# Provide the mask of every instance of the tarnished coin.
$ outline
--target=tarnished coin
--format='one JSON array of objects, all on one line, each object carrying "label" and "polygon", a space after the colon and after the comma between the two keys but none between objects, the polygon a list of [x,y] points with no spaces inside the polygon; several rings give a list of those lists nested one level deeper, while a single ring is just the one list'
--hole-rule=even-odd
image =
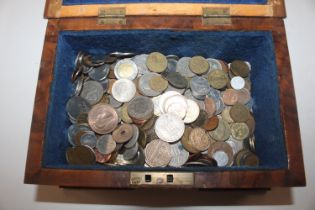
[{"label": "tarnished coin", "polygon": [[81,135],[80,140],[80,144],[83,145],[89,146],[89,147],[93,148],[97,145],[96,144],[97,139],[94,133],[92,132],[86,132],[88,133],[83,133],[85,134]]},{"label": "tarnished coin", "polygon": [[201,109],[197,118],[191,125],[194,127],[202,127],[208,118],[208,115],[206,111],[202,110]]},{"label": "tarnished coin", "polygon": [[146,63],[148,56],[147,54],[140,54],[142,55],[137,55],[134,57],[132,59],[137,66],[138,70],[138,73],[142,75],[150,72],[149,71],[149,70],[146,64]]},{"label": "tarnished coin", "polygon": [[167,55],[166,57],[169,61],[169,59],[179,60],[179,57],[177,55],[169,54],[171,55]]},{"label": "tarnished coin", "polygon": [[248,90],[244,88],[238,91],[238,103],[244,104],[244,105],[248,103],[251,99],[250,93],[249,90]]},{"label": "tarnished coin", "polygon": [[99,163],[103,164],[109,161],[111,157],[111,153],[106,155],[105,155],[101,153],[96,149],[94,149],[95,156],[96,158],[96,162]]},{"label": "tarnished coin", "polygon": [[237,154],[238,152],[244,148],[243,143],[242,141],[239,141],[235,139],[232,137],[231,137],[226,141],[225,142],[229,144],[233,151],[233,155]]},{"label": "tarnished coin", "polygon": [[233,123],[235,121],[231,118],[230,114],[230,111],[231,107],[227,107],[222,111],[221,115],[223,120],[224,120],[229,123]]},{"label": "tarnished coin", "polygon": [[194,101],[189,99],[186,100],[187,104],[187,111],[184,119],[184,123],[191,123],[193,122],[198,118],[200,111],[198,104]]},{"label": "tarnished coin", "polygon": [[74,94],[75,96],[79,96],[82,90],[84,82],[84,77],[82,76],[80,77],[74,81],[74,86],[73,84],[74,88]]},{"label": "tarnished coin", "polygon": [[215,114],[216,110],[216,104],[214,99],[210,97],[206,96],[204,102],[205,106],[205,110],[210,118],[212,116]]},{"label": "tarnished coin", "polygon": [[210,86],[216,89],[222,89],[227,85],[228,81],[228,80],[227,76],[225,72],[221,70],[213,70],[215,71],[211,71],[208,75],[208,79]]},{"label": "tarnished coin", "polygon": [[111,153],[115,150],[116,146],[116,142],[113,139],[111,135],[103,135],[99,137],[96,143],[96,147],[99,152],[106,155]]},{"label": "tarnished coin", "polygon": [[92,67],[90,68],[88,73],[90,78],[96,81],[101,81],[106,79],[108,75],[109,71],[109,65],[105,64],[103,65],[102,65],[98,67]]},{"label": "tarnished coin", "polygon": [[178,60],[176,68],[176,72],[177,72],[183,76],[184,77],[193,77],[197,75],[191,71],[189,67],[189,65],[191,58],[189,57],[183,57]]},{"label": "tarnished coin", "polygon": [[228,144],[224,142],[216,142],[209,147],[208,152],[208,156],[216,160],[219,167],[228,166],[230,166],[233,162],[233,151],[229,144]]},{"label": "tarnished coin", "polygon": [[152,90],[159,92],[163,92],[168,87],[168,83],[167,80],[165,80],[162,76],[158,75],[154,75],[149,81],[149,85]]},{"label": "tarnished coin", "polygon": [[195,98],[192,94],[190,89],[186,89],[188,90],[185,90],[184,95],[186,98],[191,100],[197,103],[199,107],[200,110],[205,110],[205,104],[203,100],[199,100]]},{"label": "tarnished coin", "polygon": [[209,69],[209,64],[207,60],[204,57],[200,56],[195,56],[191,58],[189,63],[189,67],[192,72],[199,75],[206,73]]},{"label": "tarnished coin", "polygon": [[243,147],[253,152],[257,151],[256,150],[256,143],[255,136],[249,136],[251,137],[244,139],[246,140],[240,141],[243,143]]},{"label": "tarnished coin", "polygon": [[169,163],[169,166],[176,167],[180,167],[185,164],[189,157],[189,152],[186,150],[185,149],[180,141],[178,142],[170,145],[171,147],[171,157],[172,157]]},{"label": "tarnished coin", "polygon": [[209,132],[210,137],[217,141],[224,141],[228,139],[230,137],[231,133],[230,128],[228,123],[222,119],[219,119],[219,123],[217,128],[214,130]]},{"label": "tarnished coin", "polygon": [[118,116],[116,111],[110,106],[106,104],[97,104],[89,111],[88,116],[88,122],[92,130],[100,134],[106,134],[112,132],[116,127],[118,123]]},{"label": "tarnished coin", "polygon": [[108,94],[112,94],[112,87],[116,80],[117,81],[116,79],[115,79],[109,79],[108,83],[108,87],[107,92]]},{"label": "tarnished coin", "polygon": [[162,140],[168,142],[174,142],[180,139],[184,133],[185,127],[183,120],[182,120],[176,116],[171,114],[162,114],[157,120],[155,124],[155,131],[158,137]]},{"label": "tarnished coin", "polygon": [[199,151],[204,151],[208,149],[210,145],[210,141],[207,135],[205,130],[201,128],[194,128],[191,132],[189,136],[189,140],[193,147]]},{"label": "tarnished coin", "polygon": [[139,146],[141,146],[142,148],[146,148],[145,147],[147,143],[147,135],[144,131],[143,129],[139,128],[139,133],[138,142]]},{"label": "tarnished coin", "polygon": [[128,109],[127,111],[128,107],[128,103],[124,103],[122,107],[121,108],[121,118],[123,122],[128,123],[129,123],[129,124],[133,122],[131,118],[130,118],[128,114]]},{"label": "tarnished coin", "polygon": [[167,68],[165,72],[166,74],[172,72],[176,72],[176,68],[178,60],[171,58],[167,58],[168,62]]},{"label": "tarnished coin", "polygon": [[249,115],[250,115],[249,111],[246,106],[239,103],[238,103],[234,105],[233,105],[230,111],[230,115],[232,119],[236,122],[245,122],[249,119]]},{"label": "tarnished coin", "polygon": [[102,85],[98,82],[94,81],[86,81],[83,86],[82,92],[81,92],[80,96],[86,100],[91,105],[93,105],[100,101],[103,95],[103,89]]},{"label": "tarnished coin", "polygon": [[147,138],[147,143],[151,142],[151,141],[160,138],[156,135],[154,125],[153,127],[145,131]]},{"label": "tarnished coin", "polygon": [[107,92],[109,85],[109,80],[108,79],[104,79],[104,80],[98,82],[102,85],[103,89],[103,93],[107,93]]},{"label": "tarnished coin", "polygon": [[189,139],[190,134],[193,129],[194,128],[189,127],[185,127],[185,130],[183,135],[181,139],[181,142],[183,146],[188,152],[193,153],[195,154],[201,152],[195,148],[194,147],[190,141],[190,137]]},{"label": "tarnished coin", "polygon": [[122,124],[114,130],[112,134],[113,140],[117,143],[124,143],[131,139],[133,135],[133,129],[132,125],[128,124]]},{"label": "tarnished coin", "polygon": [[145,155],[145,161],[149,166],[154,167],[163,167],[167,165],[168,165],[171,160],[172,156],[171,155],[171,148],[170,144],[159,139],[156,139],[147,144],[147,145],[144,151]]},{"label": "tarnished coin", "polygon": [[154,106],[152,101],[150,98],[142,96],[137,96],[128,103],[128,108],[127,106],[128,115],[132,118],[130,119],[146,120],[150,119],[153,115],[154,110]]},{"label": "tarnished coin", "polygon": [[170,84],[176,88],[183,89],[187,87],[188,83],[186,79],[182,75],[177,72],[171,72],[166,75],[166,78]]},{"label": "tarnished coin", "polygon": [[145,131],[146,131],[152,128],[152,126],[153,128],[156,121],[157,117],[155,116],[154,116],[151,118],[142,125],[140,125],[140,128]]},{"label": "tarnished coin", "polygon": [[100,103],[109,104],[109,102],[110,100],[108,95],[106,94],[104,94],[99,102]]},{"label": "tarnished coin", "polygon": [[249,129],[249,133],[250,135],[254,134],[255,129],[256,125],[256,123],[252,113],[250,113],[248,120],[245,122]]},{"label": "tarnished coin", "polygon": [[238,76],[236,76],[232,78],[230,82],[232,88],[236,90],[240,90],[244,88],[245,86],[245,81],[242,77]]},{"label": "tarnished coin", "polygon": [[245,139],[249,136],[249,130],[248,126],[244,123],[232,123],[231,126],[231,133],[234,139],[235,138],[237,140],[241,141]]},{"label": "tarnished coin", "polygon": [[168,97],[163,105],[162,109],[164,113],[172,114],[177,116],[181,119],[183,119],[185,116],[187,112],[188,106],[187,101],[185,97],[181,95],[176,95],[174,96]]},{"label": "tarnished coin", "polygon": [[158,52],[152,52],[154,53],[150,53],[147,59],[146,64],[148,68],[150,71],[160,73],[166,70],[167,66],[167,62],[168,64],[166,57],[162,54]]},{"label": "tarnished coin", "polygon": [[137,142],[139,137],[139,128],[137,126],[133,125],[132,126],[133,131],[133,135],[130,140],[126,143],[124,145],[125,148],[130,148],[134,146]]},{"label": "tarnished coin", "polygon": [[67,114],[71,117],[75,119],[77,119],[80,114],[83,113],[87,113],[90,109],[91,108],[89,103],[83,98],[79,96],[73,96],[67,101],[66,108]]},{"label": "tarnished coin", "polygon": [[136,92],[136,87],[132,81],[128,79],[119,79],[113,84],[112,89],[112,95],[117,101],[122,102],[128,102],[135,96]]},{"label": "tarnished coin", "polygon": [[235,164],[238,166],[252,166],[252,167],[260,165],[259,164],[259,158],[253,153],[249,150],[245,149],[243,149],[236,154],[235,159]]},{"label": "tarnished coin", "polygon": [[138,73],[138,69],[136,64],[130,59],[123,59],[119,61],[118,61],[114,69],[114,73],[117,79],[124,79],[133,80],[137,77]]},{"label": "tarnished coin", "polygon": [[192,92],[192,95],[196,98],[200,100],[204,100],[205,96],[209,93],[210,89],[208,82],[205,78],[201,77],[193,77],[190,81],[190,88]]},{"label": "tarnished coin", "polygon": [[219,123],[219,118],[217,116],[213,116],[213,117],[208,118],[205,122],[203,126],[204,129],[208,131],[209,131],[213,130],[217,128]]},{"label": "tarnished coin", "polygon": [[88,118],[88,113],[82,113],[78,116],[77,120],[77,124],[84,124],[88,125],[87,116]]},{"label": "tarnished coin", "polygon": [[109,105],[114,108],[118,108],[122,106],[123,103],[117,100],[112,96],[114,95],[109,95],[108,97],[109,101]]},{"label": "tarnished coin", "polygon": [[137,154],[139,148],[139,144],[136,142],[133,146],[129,148],[125,148],[123,154],[123,158],[126,160],[132,160]]},{"label": "tarnished coin", "polygon": [[86,146],[76,146],[71,148],[71,147],[67,149],[66,154],[66,159],[69,165],[91,165],[95,164],[96,161],[94,152],[90,147]]},{"label": "tarnished coin", "polygon": [[249,68],[248,63],[247,65],[244,61],[236,60],[231,63],[230,68],[234,75],[244,77],[242,78],[248,77],[250,69]]},{"label": "tarnished coin", "polygon": [[223,70],[221,63],[219,60],[211,58],[207,58],[206,60],[208,61],[209,65],[210,69],[209,67],[209,72],[213,71],[214,70]]},{"label": "tarnished coin", "polygon": [[79,145],[75,139],[79,132],[81,132],[86,133],[84,132],[89,132],[91,131],[89,127],[85,125],[74,124],[70,126],[67,131],[68,142],[73,146]]},{"label": "tarnished coin", "polygon": [[231,89],[226,89],[226,90],[222,92],[222,99],[224,103],[224,104],[229,105],[233,105],[237,103],[238,102],[238,98],[239,94],[237,90]]},{"label": "tarnished coin", "polygon": [[153,73],[147,73],[140,77],[138,83],[138,87],[137,85],[139,92],[143,95],[152,97],[157,96],[161,93],[161,92],[153,90],[150,86],[150,80],[155,76],[159,76],[159,74]]}]

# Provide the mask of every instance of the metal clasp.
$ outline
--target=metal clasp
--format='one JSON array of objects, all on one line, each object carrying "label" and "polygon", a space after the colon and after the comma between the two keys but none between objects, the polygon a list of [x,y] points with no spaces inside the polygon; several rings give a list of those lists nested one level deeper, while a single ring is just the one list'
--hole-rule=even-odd
[{"label": "metal clasp", "polygon": [[227,25],[232,23],[231,17],[230,14],[230,8],[215,8],[203,7],[202,10],[202,25]]},{"label": "metal clasp", "polygon": [[194,175],[193,173],[183,172],[170,172],[172,173],[164,172],[131,172],[130,175],[130,184],[134,186],[147,185],[167,185],[188,186],[193,186],[194,184]]},{"label": "metal clasp", "polygon": [[126,25],[126,9],[123,7],[119,7],[117,8],[101,8],[99,9],[98,20],[98,24],[103,25]]}]

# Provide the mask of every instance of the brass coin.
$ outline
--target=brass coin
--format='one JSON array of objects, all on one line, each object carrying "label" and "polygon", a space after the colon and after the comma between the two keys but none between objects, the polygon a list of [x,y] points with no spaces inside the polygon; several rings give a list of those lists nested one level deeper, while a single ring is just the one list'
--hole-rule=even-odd
[{"label": "brass coin", "polygon": [[168,81],[163,78],[162,76],[158,75],[154,75],[149,82],[149,85],[152,90],[159,92],[163,92],[168,86]]},{"label": "brass coin", "polygon": [[170,161],[172,157],[171,154],[171,149],[170,144],[166,142],[159,139],[156,139],[147,144],[147,145],[145,148],[145,160],[148,165],[152,167],[163,167],[167,165]]},{"label": "brass coin", "polygon": [[151,118],[142,125],[140,127],[145,131],[146,131],[152,128],[153,126],[154,128],[155,121],[158,119],[156,118],[158,117],[154,116]]},{"label": "brass coin", "polygon": [[195,56],[190,59],[189,66],[190,70],[196,74],[200,75],[206,73],[209,69],[209,64],[208,62],[204,57],[200,56]]},{"label": "brass coin", "polygon": [[209,131],[213,130],[217,128],[219,123],[219,120],[217,116],[213,116],[213,117],[207,119],[204,124],[203,127],[205,130]]},{"label": "brass coin", "polygon": [[199,151],[204,151],[208,149],[210,145],[210,141],[207,134],[205,130],[201,128],[194,128],[190,133],[189,137],[189,141],[193,147]]},{"label": "brass coin", "polygon": [[167,63],[167,58],[162,54],[158,52],[154,52],[150,54],[149,54],[147,59],[146,64],[148,68],[150,71],[160,73],[165,71],[167,67],[168,61]]},{"label": "brass coin", "polygon": [[250,114],[248,109],[245,105],[238,103],[236,104],[231,107],[230,114],[231,118],[236,122],[246,122],[249,118],[249,116]]},{"label": "brass coin", "polygon": [[205,106],[205,110],[207,113],[209,117],[211,117],[215,114],[216,110],[216,103],[214,99],[210,97],[206,96],[205,100],[204,101]]},{"label": "brass coin", "polygon": [[249,150],[245,149],[243,149],[236,154],[235,159],[235,164],[238,166],[258,166],[259,164],[259,158],[253,153]]},{"label": "brass coin", "polygon": [[200,110],[199,114],[197,119],[192,123],[191,124],[192,127],[202,127],[205,123],[208,118],[208,115],[206,111],[202,110]]},{"label": "brass coin", "polygon": [[231,63],[230,68],[234,75],[243,77],[244,78],[249,76],[249,67],[245,62],[238,60],[236,60]]},{"label": "brass coin", "polygon": [[230,166],[233,162],[233,151],[229,144],[228,144],[224,142],[216,142],[209,147],[208,152],[208,156],[216,160],[219,167],[222,166]]},{"label": "brass coin", "polygon": [[193,153],[199,153],[199,151],[195,148],[193,146],[190,141],[189,137],[191,132],[193,129],[190,127],[186,127],[182,138],[181,137],[181,142],[183,146],[188,152]]},{"label": "brass coin", "polygon": [[230,113],[230,111],[231,107],[228,107],[224,108],[224,109],[221,114],[222,118],[227,122],[229,123],[233,123],[235,121],[231,118]]},{"label": "brass coin", "polygon": [[112,94],[112,88],[113,84],[118,80],[114,79],[109,79],[107,92],[108,94]]},{"label": "brass coin", "polygon": [[133,122],[131,118],[129,117],[127,109],[128,107],[128,103],[124,103],[122,107],[121,108],[121,118],[123,122],[131,124]]},{"label": "brass coin", "polygon": [[228,81],[228,79],[226,73],[222,70],[213,70],[215,71],[211,71],[208,75],[208,79],[210,86],[216,89],[222,89],[227,85]]},{"label": "brass coin", "polygon": [[210,137],[217,141],[224,141],[228,139],[230,137],[231,133],[229,125],[225,120],[221,119],[219,119],[219,123],[216,129],[214,130],[209,132]]},{"label": "brass coin", "polygon": [[238,97],[239,95],[237,90],[233,89],[228,89],[223,92],[222,93],[222,99],[224,103],[224,104],[229,105],[233,105],[237,103],[238,101]]},{"label": "brass coin", "polygon": [[244,123],[232,123],[231,126],[231,133],[233,138],[237,140],[241,141],[248,137],[249,135],[249,130],[248,126]]},{"label": "brass coin", "polygon": [[129,124],[126,123],[121,125],[113,131],[112,136],[114,141],[116,141],[116,143],[124,143],[131,139],[133,135],[133,127]]},{"label": "brass coin", "polygon": [[95,164],[96,160],[94,152],[90,147],[86,146],[75,146],[77,147],[69,148],[67,149],[66,153],[66,157],[68,164],[75,165],[91,165]]}]

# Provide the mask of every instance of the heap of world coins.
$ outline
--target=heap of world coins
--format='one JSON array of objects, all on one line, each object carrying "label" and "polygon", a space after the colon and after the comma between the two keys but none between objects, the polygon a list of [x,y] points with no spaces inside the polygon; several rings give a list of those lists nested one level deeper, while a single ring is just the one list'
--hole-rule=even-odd
[{"label": "heap of world coins", "polygon": [[255,121],[252,111],[253,101],[251,97],[250,65],[247,61],[236,60],[228,64],[220,60],[199,56],[179,58],[175,55],[164,55],[158,52],[136,55],[132,53],[113,52],[101,58],[80,52],[75,61],[75,70],[72,76],[73,84],[73,94],[66,103],[66,111],[72,124],[67,130],[68,140],[71,145],[66,152],[66,158],[69,164],[80,165],[102,164],[112,166],[135,165],[149,167],[215,167],[238,166],[256,166],[260,163],[255,153]]}]

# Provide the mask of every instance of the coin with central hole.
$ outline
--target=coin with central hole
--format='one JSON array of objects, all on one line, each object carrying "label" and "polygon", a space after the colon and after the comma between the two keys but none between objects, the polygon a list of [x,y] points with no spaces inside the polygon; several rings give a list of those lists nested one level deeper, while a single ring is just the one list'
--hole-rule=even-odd
[{"label": "coin with central hole", "polygon": [[131,139],[133,135],[133,129],[132,125],[128,124],[123,124],[121,125],[113,131],[112,136],[114,140],[117,143],[124,143]]}]

